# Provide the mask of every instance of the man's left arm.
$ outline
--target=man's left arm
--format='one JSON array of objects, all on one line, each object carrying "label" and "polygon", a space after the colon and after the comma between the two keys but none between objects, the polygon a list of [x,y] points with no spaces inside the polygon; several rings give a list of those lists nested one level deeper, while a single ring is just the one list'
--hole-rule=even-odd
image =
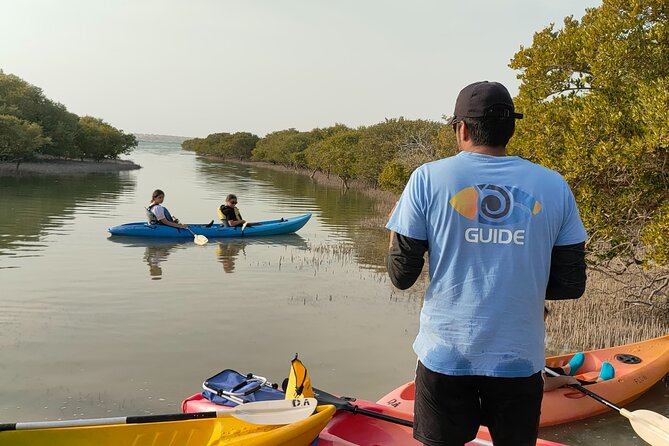
[{"label": "man's left arm", "polygon": [[561,246],[554,246],[551,255],[551,263],[549,279],[546,292],[546,300],[576,299],[582,296],[585,290],[586,280],[585,245],[585,241],[581,243]]}]

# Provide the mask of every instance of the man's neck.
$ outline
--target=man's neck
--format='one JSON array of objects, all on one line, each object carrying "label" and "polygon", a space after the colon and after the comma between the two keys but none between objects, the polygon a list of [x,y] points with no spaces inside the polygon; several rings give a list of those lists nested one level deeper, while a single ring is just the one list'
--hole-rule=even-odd
[{"label": "man's neck", "polygon": [[480,145],[476,146],[469,144],[462,144],[459,150],[474,153],[501,157],[506,156],[506,148],[498,146],[496,147],[484,145]]}]

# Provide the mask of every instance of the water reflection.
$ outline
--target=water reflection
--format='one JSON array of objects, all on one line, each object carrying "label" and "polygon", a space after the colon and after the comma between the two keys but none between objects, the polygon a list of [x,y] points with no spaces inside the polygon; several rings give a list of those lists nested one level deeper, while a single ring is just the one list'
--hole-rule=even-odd
[{"label": "water reflection", "polygon": [[[259,238],[235,239],[210,239],[206,249],[214,248],[215,259],[222,264],[224,273],[234,273],[236,262],[240,255],[246,256],[246,248],[250,246],[289,247],[305,250],[309,248],[308,242],[297,233]],[[150,280],[159,280],[164,276],[162,267],[172,252],[180,249],[201,248],[193,243],[191,239],[175,238],[158,239],[152,238],[109,236],[108,240],[114,243],[137,248],[144,247],[142,260],[148,265]]]},{"label": "water reflection", "polygon": [[223,265],[223,269],[225,273],[233,273],[235,269],[235,263],[240,255],[246,256],[246,247],[262,245],[273,247],[279,246],[296,248],[300,250],[307,250],[309,247],[305,239],[297,234],[287,234],[285,235],[273,236],[261,238],[241,239],[224,239],[217,241],[216,254],[219,262]]},{"label": "water reflection", "polygon": [[168,238],[164,239],[123,237],[109,236],[106,240],[123,245],[127,247],[140,248],[144,247],[143,256],[143,261],[149,266],[149,275],[152,280],[161,280],[163,272],[161,264],[165,262],[170,254],[175,250],[186,248],[188,244],[184,239],[174,238]]},{"label": "water reflection", "polygon": [[145,247],[144,259],[149,266],[149,273],[152,280],[160,280],[162,275],[162,269],[160,266],[161,262],[165,261],[170,252],[174,249],[176,245],[168,245],[164,246],[160,245],[153,245]]},{"label": "water reflection", "polygon": [[235,261],[240,252],[245,252],[244,250],[245,242],[218,242],[216,248],[216,254],[220,262],[223,266],[224,273],[230,273],[234,272],[235,266]]},{"label": "water reflection", "polygon": [[78,212],[94,218],[108,215],[121,196],[134,190],[136,180],[132,173],[125,173],[70,176],[46,176],[0,177],[0,252],[0,256],[25,257],[41,256],[46,245],[42,242],[46,235],[71,232],[71,224]]}]

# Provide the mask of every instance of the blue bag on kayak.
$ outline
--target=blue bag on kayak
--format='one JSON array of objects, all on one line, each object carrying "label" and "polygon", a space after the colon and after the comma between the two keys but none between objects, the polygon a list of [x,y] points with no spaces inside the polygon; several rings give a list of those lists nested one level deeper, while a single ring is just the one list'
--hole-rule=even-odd
[{"label": "blue bag on kayak", "polygon": [[206,380],[203,384],[203,390],[202,395],[207,399],[218,405],[232,407],[248,402],[274,400],[281,400],[285,399],[285,395],[282,391],[278,390],[278,385],[270,383],[263,377],[251,374],[243,375],[234,370],[227,369]]}]

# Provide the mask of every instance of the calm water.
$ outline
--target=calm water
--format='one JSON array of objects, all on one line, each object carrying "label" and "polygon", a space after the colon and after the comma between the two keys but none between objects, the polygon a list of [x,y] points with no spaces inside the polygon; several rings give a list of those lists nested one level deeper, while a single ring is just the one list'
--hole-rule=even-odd
[{"label": "calm water", "polygon": [[[170,143],[143,143],[130,157],[144,168],[119,174],[54,178],[0,178],[0,422],[178,412],[183,398],[199,391],[202,381],[226,367],[259,374],[279,382],[288,374],[289,361],[297,351],[309,369],[314,384],[326,390],[375,400],[412,377],[415,358],[410,346],[416,333],[420,299],[415,293],[395,293],[383,272],[386,232],[368,221],[378,211],[374,201],[360,194],[314,184],[306,177],[254,167],[232,165],[202,160]],[[309,223],[295,235],[259,239],[213,241],[202,247],[195,244],[109,238],[107,227],[141,219],[154,188],[166,191],[165,205],[184,222],[201,223],[216,219],[216,210],[227,193],[237,193],[241,212],[250,221],[314,213]],[[623,417],[611,415],[542,431],[542,437],[577,444],[638,445]],[[662,383],[629,408],[646,408],[669,415],[669,391]]]}]

